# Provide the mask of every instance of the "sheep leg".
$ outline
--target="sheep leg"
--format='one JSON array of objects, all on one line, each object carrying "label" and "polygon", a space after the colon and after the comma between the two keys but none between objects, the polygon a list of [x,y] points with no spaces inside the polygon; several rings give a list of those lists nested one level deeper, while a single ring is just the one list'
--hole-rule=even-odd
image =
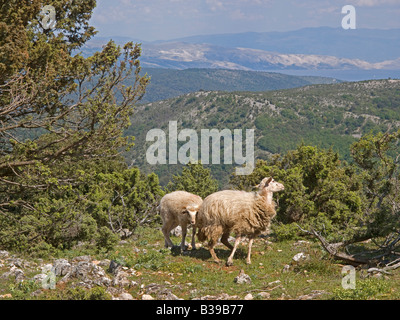
[{"label": "sheep leg", "polygon": [[168,248],[169,246],[172,247],[174,246],[172,241],[171,240],[169,234],[170,236],[170,231],[178,225],[173,222],[167,222],[163,225],[162,230],[165,240],[165,247]]},{"label": "sheep leg", "polygon": [[187,233],[187,226],[186,224],[182,224],[181,226],[182,230],[182,239],[180,247],[181,247],[181,251],[185,251],[185,240]]},{"label": "sheep leg", "polygon": [[217,256],[214,250],[215,245],[216,245],[219,238],[223,231],[221,226],[210,226],[202,230],[203,236],[205,232],[209,241],[208,240],[208,245],[210,253],[212,257],[216,263],[220,263],[220,261]]},{"label": "sheep leg", "polygon": [[249,244],[247,257],[246,262],[247,264],[251,264],[251,258],[250,260],[251,252],[251,248],[254,240],[252,237],[249,241]]},{"label": "sheep leg", "polygon": [[196,228],[197,227],[193,226],[192,233],[192,240],[191,242],[192,250],[196,250],[195,238],[196,234]]},{"label": "sheep leg", "polygon": [[228,233],[224,233],[221,238],[221,242],[231,250],[233,249],[233,247],[229,242],[228,240],[229,236],[229,231]]},{"label": "sheep leg", "polygon": [[210,245],[209,243],[210,248],[209,249],[211,255],[214,261],[214,262],[219,263],[220,263],[220,261],[216,255],[215,251],[214,250],[214,246],[215,244],[211,246]]},{"label": "sheep leg", "polygon": [[232,250],[231,254],[228,258],[227,262],[226,263],[227,266],[232,266],[233,264],[233,257],[238,246],[240,244],[241,238],[242,237],[238,236],[235,241],[234,246]]},{"label": "sheep leg", "polygon": [[211,239],[208,243],[209,251],[214,261],[214,262],[219,263],[220,263],[220,261],[216,255],[215,251],[214,250],[214,246],[216,245],[217,241],[215,239]]}]

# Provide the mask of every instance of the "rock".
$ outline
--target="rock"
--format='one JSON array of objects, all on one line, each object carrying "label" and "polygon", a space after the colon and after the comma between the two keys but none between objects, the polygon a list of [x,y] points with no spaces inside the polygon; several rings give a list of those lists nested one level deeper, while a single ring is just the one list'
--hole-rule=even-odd
[{"label": "rock", "polygon": [[109,266],[111,262],[110,261],[109,259],[103,259],[105,260],[101,260],[98,264],[100,266],[105,267]]},{"label": "rock", "polygon": [[112,274],[116,275],[121,268],[123,266],[114,260],[112,260],[109,265],[108,272],[110,272]]},{"label": "rock", "polygon": [[9,257],[9,252],[8,252],[4,250],[0,250],[0,259],[5,259]]},{"label": "rock", "polygon": [[251,283],[251,279],[250,276],[244,273],[244,270],[240,270],[240,272],[238,276],[234,279],[234,283],[235,282],[239,284],[247,283],[249,284]]},{"label": "rock", "polygon": [[105,287],[110,287],[112,284],[112,280],[105,276],[103,277],[101,277],[98,282],[99,283],[102,285],[107,286]]},{"label": "rock", "polygon": [[87,255],[83,256],[79,256],[72,259],[72,262],[91,262],[92,260],[91,256]]},{"label": "rock", "polygon": [[266,292],[261,292],[257,294],[262,297],[264,299],[269,299],[270,297],[270,293]]},{"label": "rock", "polygon": [[53,266],[52,264],[47,264],[41,267],[41,272],[44,274],[46,274],[52,270]]},{"label": "rock", "polygon": [[5,272],[0,278],[5,278],[14,277],[14,278],[16,282],[20,282],[24,280],[25,278],[24,271],[18,268],[14,265],[13,265],[8,272]]},{"label": "rock", "polygon": [[161,300],[184,300],[179,298],[168,289],[164,289],[166,290],[163,290],[159,293],[158,293],[157,297]]},{"label": "rock", "polygon": [[[80,280],[79,285],[89,288],[93,287],[95,285],[103,286],[107,286],[107,287],[112,285],[112,280],[106,275],[105,271],[101,267],[94,263],[88,260],[88,256],[84,256],[80,258],[71,260],[73,261],[69,272],[64,275],[60,282],[67,282],[72,278],[76,278]],[[60,264],[61,265],[66,266],[65,261]]]},{"label": "rock", "polygon": [[81,261],[72,268],[72,276],[77,277],[75,278],[81,279],[83,280],[87,278],[93,267],[93,264],[90,263],[86,261]]},{"label": "rock", "polygon": [[39,289],[35,291],[30,295],[33,297],[38,297],[43,291],[40,289]]},{"label": "rock", "polygon": [[131,281],[129,280],[128,279],[129,275],[127,272],[123,271],[119,271],[115,276],[112,281],[112,286],[126,287],[131,285]]},{"label": "rock", "polygon": [[30,264],[26,261],[20,258],[10,258],[6,260],[8,261],[7,262],[10,267],[15,266],[19,268],[23,268],[30,267]]},{"label": "rock", "polygon": [[289,272],[290,268],[290,265],[287,264],[283,267],[282,272],[282,273],[286,273]]},{"label": "rock", "polygon": [[132,280],[130,284],[130,288],[131,287],[139,286],[139,283],[135,281]]},{"label": "rock", "polygon": [[293,244],[294,247],[305,246],[310,244],[310,242],[305,240],[299,240],[294,243]]},{"label": "rock", "polygon": [[230,296],[226,293],[223,293],[217,296],[207,295],[199,298],[195,298],[192,300],[238,300],[239,298],[239,297],[235,295],[236,296]]},{"label": "rock", "polygon": [[182,235],[182,230],[181,226],[178,225],[177,227],[171,230],[171,234],[177,237],[181,237]]},{"label": "rock", "polygon": [[42,283],[44,279],[45,280],[48,276],[48,275],[44,273],[41,273],[36,275],[32,278],[35,282],[40,283]]},{"label": "rock", "polygon": [[278,285],[282,282],[279,280],[274,281],[269,283],[268,284],[269,287]]},{"label": "rock", "polygon": [[131,294],[124,292],[122,293],[118,296],[118,300],[134,300]]},{"label": "rock", "polygon": [[297,298],[300,300],[311,300],[321,295],[327,293],[323,290],[312,290],[310,294],[306,295],[302,295]]},{"label": "rock", "polygon": [[179,298],[174,294],[172,293],[170,289],[166,288],[166,286],[159,284],[155,283],[151,283],[145,287],[145,292],[148,294],[155,294],[159,300],[184,300]]},{"label": "rock", "polygon": [[145,289],[146,293],[153,294],[158,292],[165,288],[166,287],[160,284],[154,283],[150,283],[149,285],[145,286]]},{"label": "rock", "polygon": [[147,294],[143,294],[142,296],[142,300],[155,300],[151,295]]},{"label": "rock", "polygon": [[118,232],[118,236],[119,235],[121,239],[125,239],[129,237],[133,234],[129,229],[122,229]]},{"label": "rock", "polygon": [[248,293],[244,298],[244,300],[253,300],[254,298],[252,294],[250,293]]},{"label": "rock", "polygon": [[57,259],[53,264],[53,272],[54,272],[56,276],[64,276],[71,272],[71,268],[72,268],[71,264],[65,259]]},{"label": "rock", "polygon": [[309,256],[305,254],[302,252],[301,252],[297,254],[291,259],[295,262],[297,262],[301,261],[306,260]]}]

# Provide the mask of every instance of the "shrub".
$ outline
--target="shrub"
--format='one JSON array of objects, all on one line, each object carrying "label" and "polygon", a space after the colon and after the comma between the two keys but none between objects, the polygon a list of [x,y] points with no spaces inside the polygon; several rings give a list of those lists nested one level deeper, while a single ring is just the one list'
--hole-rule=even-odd
[{"label": "shrub", "polygon": [[103,248],[107,251],[108,251],[112,250],[117,243],[118,243],[119,239],[118,235],[117,235],[111,231],[108,227],[104,226],[99,229],[96,241],[96,245],[99,249]]},{"label": "shrub", "polygon": [[218,190],[218,181],[213,178],[209,169],[202,167],[204,166],[200,163],[188,163],[183,169],[180,175],[173,176],[173,179],[169,183],[166,188],[167,193],[172,191],[181,190],[189,192],[197,195],[203,198],[203,199],[210,194]]},{"label": "shrub", "polygon": [[391,286],[389,281],[375,278],[368,278],[368,279],[356,281],[356,289],[346,289],[340,288],[333,290],[332,294],[331,299],[336,300],[364,300],[377,299],[386,295],[390,293]]},{"label": "shrub", "polygon": [[279,202],[276,219],[280,224],[273,224],[273,230],[277,238],[284,240],[296,238],[300,234],[300,230],[293,223],[297,223],[306,228],[312,226],[316,229],[322,231],[329,239],[336,238],[350,237],[355,231],[363,212],[363,197],[360,177],[350,165],[340,161],[338,155],[331,150],[326,150],[315,147],[300,145],[296,150],[290,151],[285,155],[273,157],[270,161],[258,161],[252,174],[247,176],[233,176],[230,183],[239,189],[249,189],[267,176],[271,176],[285,185],[285,191],[274,196]]}]

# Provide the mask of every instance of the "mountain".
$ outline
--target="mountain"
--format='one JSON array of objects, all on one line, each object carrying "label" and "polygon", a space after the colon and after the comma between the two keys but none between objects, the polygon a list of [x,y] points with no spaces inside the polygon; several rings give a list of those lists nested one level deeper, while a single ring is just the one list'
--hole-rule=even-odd
[{"label": "mountain", "polygon": [[152,77],[150,83],[146,89],[146,93],[141,102],[153,102],[158,100],[162,100],[178,96],[184,94],[201,90],[212,91],[260,91],[286,89],[304,86],[312,84],[328,84],[341,82],[340,80],[324,77],[298,76],[285,75],[280,73],[251,71],[216,69],[190,69],[180,70],[156,68],[143,68],[142,72],[147,74]]},{"label": "mountain", "polygon": [[377,29],[353,29],[345,30],[341,28],[320,27],[318,28],[305,28],[297,30],[284,32],[253,32],[229,34],[200,35],[170,40],[167,42],[182,42],[192,44],[207,44],[232,48],[238,47],[256,49],[266,51],[293,54],[322,55],[334,56],[339,58],[356,59],[364,60],[370,62],[379,62],[387,60],[394,60],[400,57],[400,29],[383,30]]},{"label": "mountain", "polygon": [[178,69],[195,68],[216,68],[263,71],[272,70],[297,70],[301,69],[305,70],[326,69],[358,69],[362,70],[381,69],[389,70],[394,69],[400,69],[400,58],[373,63],[359,59],[340,58],[333,56],[309,54],[298,54],[278,53],[256,49],[239,47],[235,48],[218,46],[207,44],[192,44],[181,42],[167,42],[169,43],[151,44],[145,44],[143,47],[143,54],[141,58],[142,65],[146,67],[157,67]]},{"label": "mountain", "polygon": [[[308,28],[286,32],[245,33],[233,34],[202,35],[164,41],[157,41],[149,42],[131,39],[142,44],[143,53],[141,58],[142,66],[150,68],[169,68],[176,69],[199,68],[214,68],[263,71],[302,70],[384,70],[392,71],[400,69],[400,29],[386,30],[368,29],[345,30],[338,28],[319,27],[321,28]],[[92,54],[95,50],[100,50],[102,45],[107,42],[108,38],[95,37],[86,44],[82,49],[84,55]],[[117,43],[127,42],[128,38],[119,37],[113,37]]]},{"label": "mountain", "polygon": [[[181,164],[150,165],[146,159],[146,151],[155,142],[146,141],[146,136],[151,129],[158,129],[164,132],[168,141],[170,121],[177,121],[178,134],[183,129],[193,129],[197,134],[199,144],[201,129],[233,130],[238,129],[255,129],[255,158],[264,159],[273,154],[282,153],[295,148],[302,142],[326,148],[332,147],[344,159],[350,160],[349,146],[365,133],[400,129],[400,80],[372,80],[370,81],[315,85],[291,89],[262,92],[230,92],[202,91],[183,95],[179,97],[137,106],[131,120],[132,124],[126,133],[135,136],[135,146],[125,155],[128,163],[139,167],[145,172],[156,172],[160,177],[161,183],[166,184],[173,174],[177,173]],[[208,166],[222,184],[226,184],[236,164],[227,164],[223,162]],[[224,154],[223,148],[220,154]]]}]

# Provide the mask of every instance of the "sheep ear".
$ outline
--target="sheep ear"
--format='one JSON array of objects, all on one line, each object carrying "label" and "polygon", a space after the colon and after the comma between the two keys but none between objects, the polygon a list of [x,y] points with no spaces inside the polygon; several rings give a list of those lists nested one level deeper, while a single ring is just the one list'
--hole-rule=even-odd
[{"label": "sheep ear", "polygon": [[265,183],[264,187],[268,186],[270,182],[271,182],[273,178],[271,177],[269,177],[267,181]]}]

